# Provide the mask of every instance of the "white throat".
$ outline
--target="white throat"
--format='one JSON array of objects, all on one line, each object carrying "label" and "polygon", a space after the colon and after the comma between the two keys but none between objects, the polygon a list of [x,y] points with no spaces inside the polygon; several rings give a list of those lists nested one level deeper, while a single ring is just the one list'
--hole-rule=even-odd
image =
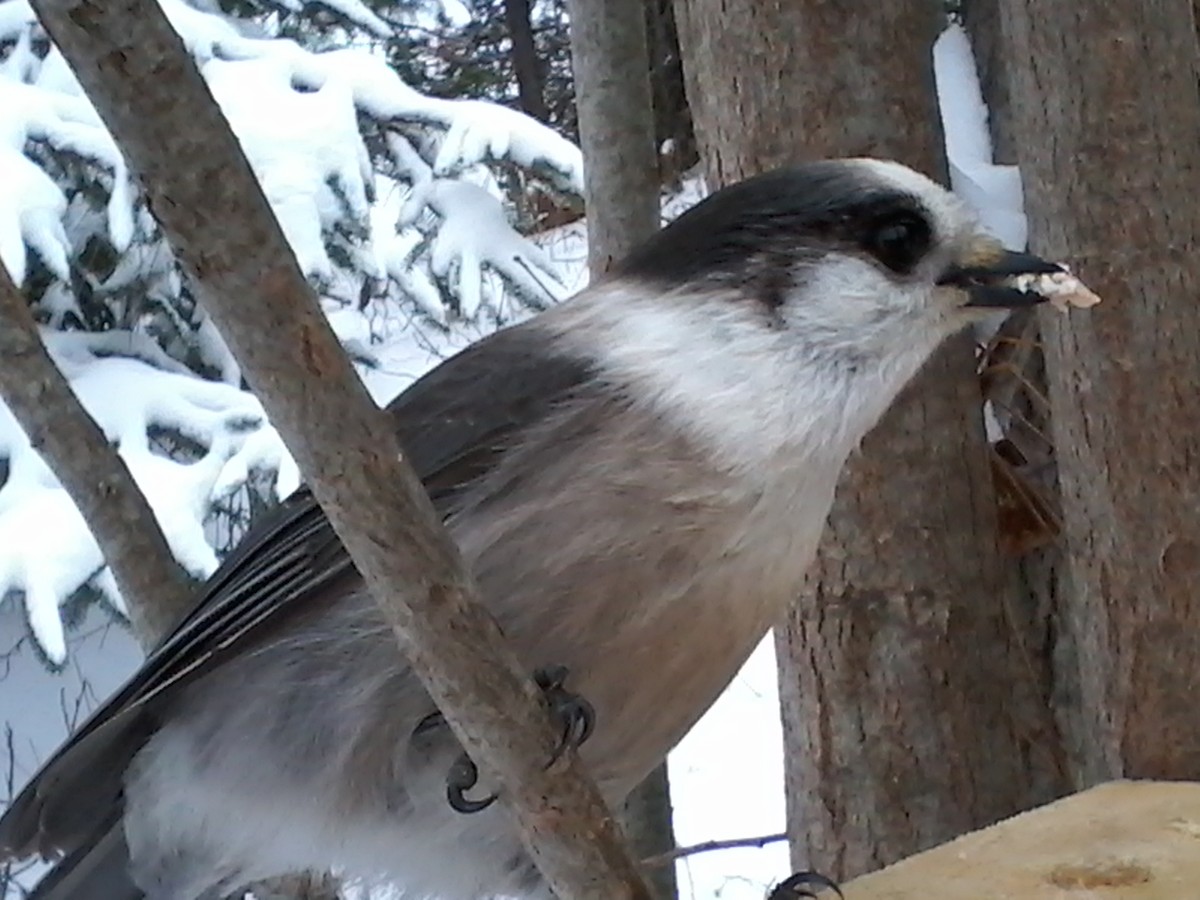
[{"label": "white throat", "polygon": [[767,324],[765,313],[748,300],[743,302],[720,296],[647,297],[616,284],[592,291],[542,317],[574,351],[591,356],[615,382],[629,384],[632,400],[671,420],[730,469],[745,470],[777,465],[783,460],[840,465],[878,420],[904,384],[915,374],[941,338],[935,334],[913,341],[896,353],[859,367],[804,343],[789,326]]}]

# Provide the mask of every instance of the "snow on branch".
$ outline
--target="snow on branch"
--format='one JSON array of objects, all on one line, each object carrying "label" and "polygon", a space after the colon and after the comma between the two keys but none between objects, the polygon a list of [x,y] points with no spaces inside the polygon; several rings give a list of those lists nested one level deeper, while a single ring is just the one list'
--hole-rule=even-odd
[{"label": "snow on branch", "polygon": [[[161,351],[146,352],[152,362],[111,353],[123,342],[145,346],[135,335],[46,332],[41,333],[47,349],[84,407],[119,453],[151,508],[174,556],[191,575],[203,579],[216,568],[217,558],[205,537],[205,523],[214,503],[246,479],[251,469],[275,473],[276,491],[285,495],[299,483],[295,467],[256,399],[247,392],[220,383],[204,381],[178,371],[178,363],[161,369]],[[66,641],[59,607],[86,585],[94,589],[122,616],[127,609],[86,521],[6,406],[0,403],[0,459],[6,464],[7,474],[0,490],[0,595],[22,594],[31,631],[49,662],[60,666],[66,658]],[[171,459],[154,440],[159,435],[178,436],[198,448],[194,462]]]},{"label": "snow on branch", "polygon": [[[6,270],[0,267],[0,374],[0,392],[9,410],[21,421],[23,432],[33,436],[37,455],[52,463],[86,517],[89,534],[98,543],[127,604],[127,610],[145,645],[151,646],[163,637],[193,604],[192,587],[170,552],[150,508],[118,454],[109,445],[106,435],[88,414],[44,346],[25,301]],[[9,466],[20,469],[33,453],[32,444],[11,456]],[[61,662],[66,652],[56,636],[42,645],[52,645],[55,662]],[[39,594],[38,585],[27,579],[21,585],[27,593]],[[35,599],[26,609],[37,612],[39,605]]]},{"label": "snow on branch", "polygon": [[[162,9],[180,34],[239,140],[306,274],[323,296],[351,305],[383,278],[393,300],[427,310],[429,295],[408,296],[412,282],[433,282],[446,308],[430,318],[438,322],[487,308],[496,319],[512,319],[504,305],[514,300],[516,309],[563,290],[549,275],[540,288],[529,281],[527,266],[512,266],[511,254],[464,259],[461,271],[479,273],[473,282],[447,279],[448,266],[434,267],[428,255],[431,233],[454,222],[432,213],[421,226],[371,214],[377,198],[396,179],[411,173],[417,160],[435,178],[479,183],[471,213],[487,216],[504,249],[525,241],[509,224],[501,191],[487,173],[486,164],[509,163],[545,179],[563,192],[579,194],[583,182],[579,149],[546,126],[521,113],[488,102],[431,98],[407,86],[381,57],[360,46],[314,53],[290,40],[244,36],[226,17],[199,10],[179,0],[161,0]],[[0,163],[7,176],[0,188],[0,256],[21,284],[26,280],[28,246],[59,283],[68,283],[75,269],[83,269],[94,290],[117,289],[106,280],[113,273],[89,271],[84,251],[98,239],[120,256],[135,242],[156,248],[150,256],[168,256],[155,226],[129,182],[120,156],[57,49],[48,45],[25,0],[0,0]],[[105,195],[102,221],[78,210],[97,199],[81,197],[66,167],[90,166],[90,179]],[[382,261],[376,247],[391,244],[412,229],[417,252],[404,258],[406,268],[398,273],[394,255]],[[481,288],[485,271],[500,279],[501,291]],[[354,2],[326,3],[352,18]],[[403,146],[410,165],[394,167],[399,147]],[[498,296],[507,285],[515,297]]]}]

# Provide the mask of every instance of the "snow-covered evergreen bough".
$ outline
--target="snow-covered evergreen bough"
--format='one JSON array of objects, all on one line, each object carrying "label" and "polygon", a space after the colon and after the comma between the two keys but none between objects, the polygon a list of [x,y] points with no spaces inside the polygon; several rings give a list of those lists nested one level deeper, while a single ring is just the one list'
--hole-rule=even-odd
[{"label": "snow-covered evergreen bough", "polygon": [[[941,341],[990,310],[1041,302],[1040,279],[1061,267],[1002,248],[949,192],[897,163],[846,159],[781,170],[719,191],[677,219],[604,280],[568,302],[478,343],[425,375],[389,406],[409,454],[507,636],[531,670],[565,666],[567,683],[547,688],[570,714],[594,721],[580,752],[608,798],[616,803],[657,764],[719,695],[795,593],[812,559],[845,459]],[[0,849],[5,857],[67,854],[32,895],[39,900],[190,900],[221,897],[252,880],[309,868],[399,884],[406,897],[544,896],[504,813],[446,789],[461,749],[409,667],[314,499],[302,488],[259,526],[207,583],[199,606],[133,677],[52,757],[0,820]]]}]

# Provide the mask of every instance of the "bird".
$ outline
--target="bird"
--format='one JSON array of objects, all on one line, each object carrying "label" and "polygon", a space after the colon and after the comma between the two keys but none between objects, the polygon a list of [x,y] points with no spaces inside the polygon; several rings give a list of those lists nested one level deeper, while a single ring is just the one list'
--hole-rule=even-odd
[{"label": "bird", "polygon": [[[901,163],[876,159],[829,159],[782,167],[714,191],[569,300],[480,340],[417,379],[385,408],[409,458],[518,659],[589,720],[579,754],[609,803],[617,804],[658,764],[713,703],[791,601],[815,555],[844,462],[943,340],[1002,308],[1033,306],[1046,298],[1014,279],[1062,269],[1031,254],[1006,250],[952,192]],[[313,495],[303,485],[265,518],[199,589],[196,606],[131,676],[46,762],[0,817],[0,860],[40,855],[57,862],[30,895],[38,900],[214,900],[260,879],[311,869],[400,888],[404,897],[467,900],[495,896],[550,897],[500,805],[448,802],[447,778],[463,750],[417,679]]]}]

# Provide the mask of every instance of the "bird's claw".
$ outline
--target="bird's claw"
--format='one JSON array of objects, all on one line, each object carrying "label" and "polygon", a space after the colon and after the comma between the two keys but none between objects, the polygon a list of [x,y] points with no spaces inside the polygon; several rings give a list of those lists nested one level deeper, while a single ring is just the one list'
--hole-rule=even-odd
[{"label": "bird's claw", "polygon": [[534,672],[534,680],[542,690],[553,714],[561,721],[563,729],[559,744],[547,764],[547,769],[560,759],[568,748],[578,748],[592,735],[596,716],[593,705],[582,696],[565,689],[565,682],[569,671],[564,665],[542,667]]},{"label": "bird's claw", "polygon": [[[570,671],[563,665],[540,667],[534,674],[534,680],[542,691],[553,715],[561,721],[563,731],[559,742],[545,768],[554,765],[569,748],[578,748],[591,736],[595,721],[595,711],[591,703],[580,695],[567,690],[564,683]],[[478,769],[467,754],[463,752],[452,766],[447,777],[447,801],[453,810],[466,814],[477,813],[491,806],[497,798],[494,794],[474,801],[464,794],[478,783]]]},{"label": "bird's claw", "polygon": [[497,798],[494,794],[478,800],[473,800],[465,796],[466,792],[478,782],[478,768],[466,753],[462,753],[452,766],[447,776],[447,800],[452,809],[460,813],[467,814],[477,813],[491,806]]},{"label": "bird's claw", "polygon": [[831,890],[844,900],[844,896],[837,883],[825,876],[813,871],[806,871],[793,874],[783,881],[776,885],[766,900],[802,900],[802,898],[814,898],[818,896],[817,891],[826,890]]}]

